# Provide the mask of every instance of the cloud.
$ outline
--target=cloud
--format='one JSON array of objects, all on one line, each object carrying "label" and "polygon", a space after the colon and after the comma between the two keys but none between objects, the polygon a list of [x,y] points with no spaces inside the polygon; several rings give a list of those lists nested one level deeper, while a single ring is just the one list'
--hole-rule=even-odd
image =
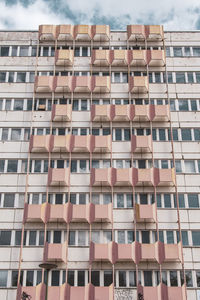
[{"label": "cloud", "polygon": [[64,23],[81,24],[107,24],[111,25],[112,29],[121,29],[125,30],[127,24],[163,24],[166,30],[189,30],[200,29],[200,20],[199,16],[200,8],[199,0],[163,0],[162,2],[159,0],[136,0],[124,0],[123,2],[119,0],[36,0],[0,0],[0,29],[37,29],[39,24],[60,24]]}]

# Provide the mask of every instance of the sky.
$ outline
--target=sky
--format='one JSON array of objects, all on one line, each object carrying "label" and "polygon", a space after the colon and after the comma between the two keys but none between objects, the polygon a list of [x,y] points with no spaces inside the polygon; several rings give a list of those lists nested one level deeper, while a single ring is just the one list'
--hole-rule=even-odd
[{"label": "sky", "polygon": [[200,30],[200,0],[0,0],[0,30],[37,30],[40,24],[109,24],[113,30],[126,30],[126,25],[131,24],[163,24],[165,30]]}]

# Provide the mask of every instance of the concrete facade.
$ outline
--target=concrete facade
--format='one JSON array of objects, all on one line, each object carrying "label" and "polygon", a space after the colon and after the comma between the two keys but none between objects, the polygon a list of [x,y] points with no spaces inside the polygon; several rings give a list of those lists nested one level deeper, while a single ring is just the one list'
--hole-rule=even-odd
[{"label": "concrete facade", "polygon": [[162,26],[128,26],[126,31],[110,31],[108,26],[62,26],[40,26],[39,32],[0,32],[0,224],[0,295],[4,300],[21,299],[23,290],[34,299],[45,299],[45,275],[39,266],[42,262],[57,263],[57,268],[50,271],[48,283],[49,287],[48,299],[157,299],[200,299],[200,85],[200,32],[163,32]]}]

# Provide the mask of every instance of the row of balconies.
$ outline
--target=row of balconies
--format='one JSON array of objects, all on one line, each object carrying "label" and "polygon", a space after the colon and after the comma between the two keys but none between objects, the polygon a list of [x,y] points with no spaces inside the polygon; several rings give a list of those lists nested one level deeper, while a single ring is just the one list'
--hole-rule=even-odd
[{"label": "row of balconies", "polygon": [[[92,40],[97,41],[108,41],[110,38],[110,27],[107,25],[39,25],[39,40],[44,41],[49,41],[57,39],[59,41],[75,40],[80,41],[88,41]],[[163,40],[164,36],[163,26],[159,25],[127,25],[127,39],[130,41],[139,39],[143,40],[145,39],[154,41],[157,40]]]},{"label": "row of balconies", "polygon": [[[48,300],[54,300],[52,299],[61,300],[67,299],[70,300],[114,300],[114,288],[113,284],[107,287],[103,286],[103,287],[94,286],[91,284],[84,286],[71,286],[66,283],[60,286],[48,286]],[[167,287],[164,283],[154,287],[145,286],[137,286],[137,294],[142,296],[144,300],[186,300],[185,285],[178,287]],[[44,300],[46,287],[43,283],[33,287],[23,287],[19,285],[17,291],[17,300],[21,300],[21,295],[23,291],[32,297],[31,299]]]},{"label": "row of balconies", "polygon": [[[41,222],[45,223],[50,222],[63,222],[67,223],[74,222],[85,222],[90,224],[96,222],[103,222],[112,223],[112,204],[100,205],[95,205],[91,203],[83,205],[73,205],[70,203],[53,205],[48,203],[38,204],[27,204],[26,202],[24,209],[24,223],[29,222]],[[156,204],[136,204],[136,222],[156,222],[157,219],[156,214]]]},{"label": "row of balconies", "polygon": [[[94,135],[80,136],[69,135],[61,136],[47,135],[41,136],[35,135],[31,137],[30,142],[30,146],[29,148],[30,152],[42,153],[45,152],[60,152],[65,153],[71,152],[88,153],[92,152],[97,153],[110,153],[112,150],[112,139],[111,135],[103,136],[92,136]],[[131,152],[139,152],[146,153],[152,151],[152,139],[151,135],[147,136],[137,136],[133,135],[131,139]]]},{"label": "row of balconies", "polygon": [[[111,81],[110,76],[36,76],[35,80],[34,89],[36,93],[49,93],[53,92],[58,93],[72,93],[70,92],[77,93],[109,93],[111,90]],[[149,84],[147,76],[136,76],[132,77],[129,77],[129,93],[147,93],[149,89]]]},{"label": "row of balconies", "polygon": [[[112,122],[131,121],[144,121],[142,122],[151,121],[160,121],[164,122],[169,121],[170,117],[170,111],[168,105],[136,105],[131,104],[127,105],[91,105],[91,121],[102,122],[107,122],[114,121]],[[72,121],[72,105],[68,104],[62,105],[57,104],[53,105],[52,112],[52,121]]]},{"label": "row of balconies", "polygon": [[[133,66],[138,67],[148,65],[152,67],[161,67],[165,65],[165,54],[163,50],[106,50],[92,50],[91,63],[95,66],[110,66],[108,65],[117,66]],[[55,57],[55,61],[57,66],[68,66],[73,65],[74,61],[74,50],[56,50]]]},{"label": "row of balconies", "polygon": [[[141,169],[134,168],[122,169],[111,168],[101,169],[93,169],[92,167],[90,174],[90,182],[91,186],[136,186],[175,186],[175,176],[174,169],[157,169],[159,168]],[[48,186],[69,186],[70,170],[71,169],[67,168],[59,169],[55,168],[49,168],[48,175]]]},{"label": "row of balconies", "polygon": [[[138,242],[134,242],[130,244],[119,244],[115,242],[111,242],[104,244],[99,244],[91,242],[89,252],[90,262],[104,262],[114,264],[120,262],[131,262],[136,264],[144,262],[152,262],[161,264],[168,262],[182,262],[182,254],[181,249],[182,247],[180,242],[177,244],[165,244],[159,241],[152,244],[143,244]],[[43,262],[67,262],[67,242],[63,243],[50,243],[46,242],[44,247]]]}]

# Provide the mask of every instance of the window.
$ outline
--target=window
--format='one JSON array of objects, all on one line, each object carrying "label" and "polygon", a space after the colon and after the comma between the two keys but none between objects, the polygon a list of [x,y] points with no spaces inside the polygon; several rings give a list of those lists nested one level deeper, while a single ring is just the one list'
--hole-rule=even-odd
[{"label": "window", "polygon": [[178,286],[178,284],[177,271],[170,271],[170,285],[173,286]]},{"label": "window", "polygon": [[0,287],[7,287],[7,283],[8,271],[6,270],[0,270]]},{"label": "window", "polygon": [[74,271],[69,270],[68,273],[68,284],[72,286],[74,286]]},{"label": "window", "polygon": [[6,72],[0,72],[0,83],[4,83],[6,78]]},{"label": "window", "polygon": [[184,160],[185,166],[185,172],[188,173],[195,173],[195,161],[191,160],[186,160],[185,162]]},{"label": "window", "polygon": [[176,75],[176,83],[185,83],[185,73],[179,72],[177,72]]},{"label": "window", "polygon": [[18,162],[17,160],[8,160],[7,172],[10,173],[16,173],[17,172]]},{"label": "window", "polygon": [[26,274],[26,286],[33,286],[33,283],[34,271],[27,271]]},{"label": "window", "polygon": [[178,57],[182,56],[182,48],[180,47],[174,47],[173,49],[174,53],[174,57]]},{"label": "window", "polygon": [[173,231],[166,231],[167,237],[167,244],[174,244],[174,236]]},{"label": "window", "polygon": [[194,129],[194,137],[195,141],[200,141],[200,129]]},{"label": "window", "polygon": [[112,271],[111,270],[108,270],[104,271],[104,286],[110,286],[108,285],[112,284],[113,280],[112,275]]},{"label": "window", "polygon": [[189,208],[198,208],[199,206],[198,194],[188,194],[188,204]]},{"label": "window", "polygon": [[1,46],[0,49],[0,56],[5,57],[5,56],[9,56],[9,46]]},{"label": "window", "polygon": [[6,246],[10,245],[11,241],[11,231],[0,231],[0,245]]},{"label": "window", "polygon": [[36,231],[30,231],[29,234],[29,246],[36,245]]},{"label": "window", "polygon": [[16,46],[12,46],[12,51],[11,56],[14,56],[12,57],[17,56],[17,51],[18,47]]},{"label": "window", "polygon": [[169,85],[171,83],[173,83],[173,81],[172,72],[167,72],[168,77],[168,81]]},{"label": "window", "polygon": [[21,230],[17,230],[16,232],[15,230],[15,246],[20,246],[21,244],[21,232],[22,234]]},{"label": "window", "polygon": [[91,283],[95,286],[100,286],[100,272],[98,271],[92,271],[91,274]]},{"label": "window", "polygon": [[6,193],[5,195],[4,193],[4,207],[10,207],[8,208],[14,207],[15,194],[13,193],[14,194],[10,193]]},{"label": "window", "polygon": [[193,246],[200,246],[200,231],[192,231],[192,236]]},{"label": "window", "polygon": [[11,133],[11,140],[18,141],[20,141],[21,137],[21,129],[16,128],[12,128]]},{"label": "window", "polygon": [[19,83],[25,83],[26,79],[26,73],[24,72],[17,72],[17,78],[16,82]]},{"label": "window", "polygon": [[54,270],[52,272],[51,281],[51,285],[54,286],[59,286],[59,281],[60,271]]},{"label": "window", "polygon": [[144,271],[144,286],[152,286],[152,271]]},{"label": "window", "polygon": [[200,56],[200,47],[193,47],[193,56]]},{"label": "window", "polygon": [[193,83],[194,82],[193,77],[193,73],[191,72],[187,72],[188,79],[188,83]]},{"label": "window", "polygon": [[119,287],[126,287],[126,271],[120,271],[122,270],[118,271],[119,273]]},{"label": "window", "polygon": [[187,288],[188,287],[193,287],[192,272],[193,271],[185,271],[186,281]]},{"label": "window", "polygon": [[196,271],[196,277],[197,283],[197,287],[200,287],[200,271]]},{"label": "window", "polygon": [[188,111],[189,110],[188,105],[188,101],[186,100],[178,100],[179,110],[180,111]]},{"label": "window", "polygon": [[20,46],[20,49],[19,56],[24,56],[22,57],[28,56],[28,53],[29,47],[25,46]]},{"label": "window", "polygon": [[23,105],[24,101],[22,100],[15,100],[14,103],[14,107],[12,108],[16,111],[20,111],[23,110]]},{"label": "window", "polygon": [[85,286],[85,271],[78,271],[78,286]]},{"label": "window", "polygon": [[165,208],[170,208],[171,206],[171,201],[170,194],[164,194],[164,204]]},{"label": "window", "polygon": [[192,140],[191,131],[190,129],[181,129],[182,141],[188,141]]},{"label": "window", "polygon": [[181,162],[180,160],[175,160],[175,164],[176,172],[178,173],[182,173],[182,169]]},{"label": "window", "polygon": [[184,47],[185,56],[191,56],[190,49],[190,47]]},{"label": "window", "polygon": [[150,232],[148,231],[141,231],[142,237],[142,243],[147,244],[151,243],[150,242]]}]

